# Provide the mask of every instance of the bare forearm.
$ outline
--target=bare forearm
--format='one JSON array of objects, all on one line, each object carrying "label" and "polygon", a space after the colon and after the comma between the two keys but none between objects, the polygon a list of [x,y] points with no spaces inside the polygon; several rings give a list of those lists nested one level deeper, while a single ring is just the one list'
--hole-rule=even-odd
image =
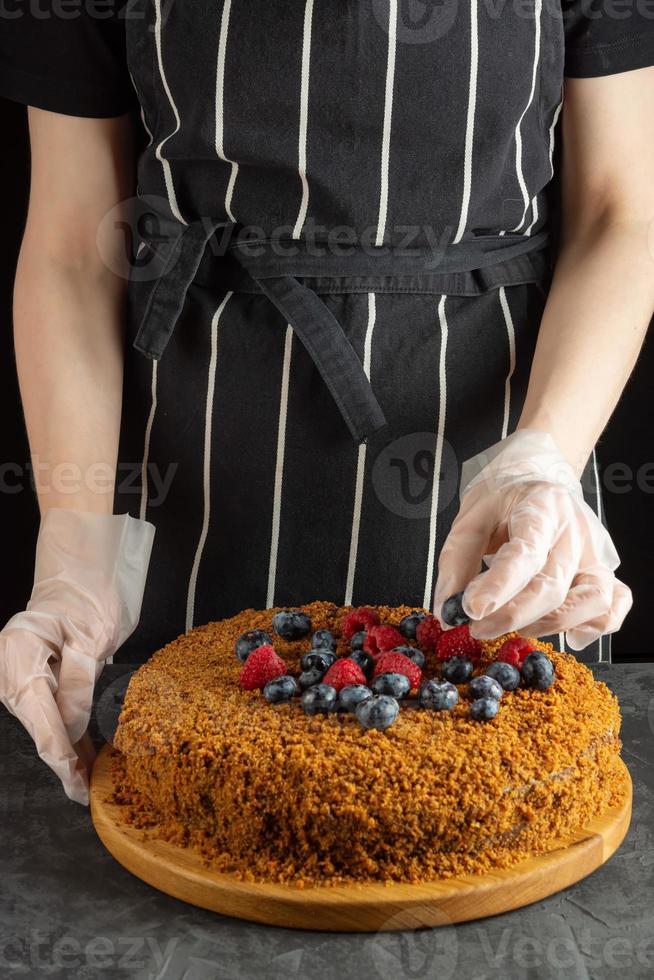
[{"label": "bare forearm", "polygon": [[649,221],[607,219],[591,224],[564,244],[560,254],[541,326],[530,378],[529,388],[519,427],[550,431],[564,455],[580,473],[617,402],[638,357],[654,307],[654,262]]},{"label": "bare forearm", "polygon": [[69,265],[30,245],[28,232],[19,263],[15,291],[15,344],[20,387],[41,513],[54,506],[108,513],[112,512],[121,410],[123,365],[122,338],[124,287],[120,279],[104,268],[97,259],[84,266]]}]

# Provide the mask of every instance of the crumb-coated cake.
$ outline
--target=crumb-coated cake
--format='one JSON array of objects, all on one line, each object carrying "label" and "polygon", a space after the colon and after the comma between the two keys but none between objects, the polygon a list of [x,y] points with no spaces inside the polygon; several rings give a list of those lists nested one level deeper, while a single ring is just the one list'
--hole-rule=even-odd
[{"label": "crumb-coated cake", "polygon": [[352,609],[316,601],[297,610],[246,611],[230,619],[197,627],[158,651],[131,677],[114,742],[114,796],[129,822],[169,841],[195,848],[212,868],[246,879],[307,885],[373,881],[418,882],[505,867],[550,847],[623,799],[627,789],[620,760],[620,716],[616,698],[582,663],[544,643],[512,634],[492,641],[474,641],[464,623],[444,632],[436,618],[410,607]]}]

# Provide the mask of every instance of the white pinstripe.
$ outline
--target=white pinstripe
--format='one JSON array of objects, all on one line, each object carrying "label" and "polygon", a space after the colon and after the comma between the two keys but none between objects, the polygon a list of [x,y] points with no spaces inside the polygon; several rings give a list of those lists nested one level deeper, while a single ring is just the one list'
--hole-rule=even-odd
[{"label": "white pinstripe", "polygon": [[214,314],[211,325],[211,350],[209,363],[205,417],[203,475],[203,521],[200,536],[193,563],[188,587],[186,617],[186,632],[188,633],[193,627],[198,574],[208,533],[211,513],[211,454],[213,411],[218,345],[218,327],[223,312],[233,293],[229,291]]},{"label": "white pinstripe", "polygon": [[[351,537],[344,605],[348,606],[352,604],[353,589],[356,571],[363,497],[366,455],[366,442],[361,442],[358,448],[358,453]],[[368,320],[364,346],[363,369],[369,381],[371,373],[372,338],[376,320],[376,296],[371,291],[368,295]]]},{"label": "white pinstripe", "polygon": [[154,0],[155,10],[155,42],[158,65],[161,81],[176,121],[175,128],[157,145],[155,154],[161,163],[169,202],[172,212],[178,221],[186,225],[187,223],[179,210],[169,161],[163,155],[163,149],[167,141],[179,132],[181,125],[180,116],[165,74],[162,55],[162,35],[161,0]]},{"label": "white pinstripe", "polygon": [[460,242],[465,231],[468,216],[472,182],[472,162],[474,139],[474,133],[478,71],[478,7],[477,0],[471,0],[471,51],[470,74],[467,119],[465,143],[463,194],[459,225],[452,244],[456,244]]},{"label": "white pinstripe", "polygon": [[235,184],[238,173],[238,163],[230,159],[225,155],[224,146],[224,85],[226,53],[231,7],[231,0],[225,0],[222,14],[216,74],[215,133],[215,147],[217,155],[222,161],[231,165],[231,171],[225,198],[225,209],[230,221],[235,222],[235,218],[232,212],[232,202]]},{"label": "white pinstripe", "polygon": [[141,489],[140,519],[145,521],[147,512],[148,500],[148,471],[151,436],[153,425],[157,407],[157,387],[158,361],[153,359],[152,364],[151,397],[151,406],[146,426],[144,442],[144,449],[141,473]]},{"label": "white pinstripe", "polygon": [[440,469],[441,465],[445,428],[446,406],[446,355],[448,335],[448,327],[445,310],[447,296],[443,295],[439,303],[438,310],[441,334],[441,345],[439,363],[439,410],[434,461],[433,479],[426,578],[423,606],[431,610],[433,602],[433,585],[439,494]]},{"label": "white pinstripe", "polygon": [[551,171],[551,177],[554,177],[554,166],[553,161],[555,145],[555,133],[556,127],[563,105],[563,98],[555,110],[555,111],[549,133],[549,159]]},{"label": "white pinstripe", "polygon": [[293,337],[293,329],[289,323],[286,331],[281,386],[275,473],[271,538],[271,545],[267,592],[267,603],[266,608],[272,608],[274,603],[280,527],[281,505],[283,486],[285,443],[289,387]]},{"label": "white pinstripe", "polygon": [[302,199],[300,209],[293,232],[293,239],[299,239],[305,221],[308,208],[309,196],[309,188],[306,171],[307,165],[307,140],[311,42],[312,19],[314,0],[306,0],[305,10],[302,63],[301,86],[298,171],[302,187]]},{"label": "white pinstripe", "polygon": [[393,96],[397,37],[397,19],[398,13],[397,0],[389,0],[389,23],[388,34],[389,38],[388,49],[385,94],[385,102],[382,143],[379,214],[376,241],[377,246],[383,245],[387,219],[391,129],[392,121]]},{"label": "white pinstripe", "polygon": [[530,203],[530,199],[523,172],[522,149],[522,134],[521,127],[525,116],[533,103],[536,87],[540,54],[542,0],[535,0],[535,11],[534,15],[535,21],[534,54],[531,89],[528,101],[517,123],[515,132],[516,154],[516,173],[522,194],[524,205],[523,215],[519,223],[512,231],[518,232],[524,223]]},{"label": "white pinstripe", "polygon": [[500,302],[504,317],[507,332],[509,351],[509,368],[505,382],[504,412],[501,437],[503,440],[508,434],[508,429],[510,418],[511,388],[511,380],[515,370],[516,360],[515,331],[511,313],[506,294],[506,290],[503,285],[499,290],[499,294]]},{"label": "white pinstripe", "polygon": [[[593,448],[592,455],[593,469],[595,482],[596,500],[596,510],[599,521],[602,519],[602,501],[600,481],[597,459],[595,448]],[[606,637],[602,635],[599,639],[599,661],[604,662],[604,648],[607,642]]]}]

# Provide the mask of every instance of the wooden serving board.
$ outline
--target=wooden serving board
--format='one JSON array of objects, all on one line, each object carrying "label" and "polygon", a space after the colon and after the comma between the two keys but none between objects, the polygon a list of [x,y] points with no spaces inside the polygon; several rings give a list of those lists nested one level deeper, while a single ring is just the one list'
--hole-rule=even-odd
[{"label": "wooden serving board", "polygon": [[130,872],[161,891],[188,903],[223,914],[270,925],[329,931],[371,932],[443,925],[490,916],[527,905],[568,887],[600,867],[617,849],[626,835],[631,815],[631,781],[626,769],[630,792],[623,806],[609,810],[573,837],[560,841],[553,850],[526,860],[510,868],[481,876],[472,875],[423,884],[371,884],[348,886],[297,888],[291,885],[241,882],[231,875],[206,869],[196,852],[151,837],[125,823],[120,807],[106,801],[114,789],[110,766],[112,748],[106,744],[95,761],[91,786],[91,814],[97,833],[111,854]]}]

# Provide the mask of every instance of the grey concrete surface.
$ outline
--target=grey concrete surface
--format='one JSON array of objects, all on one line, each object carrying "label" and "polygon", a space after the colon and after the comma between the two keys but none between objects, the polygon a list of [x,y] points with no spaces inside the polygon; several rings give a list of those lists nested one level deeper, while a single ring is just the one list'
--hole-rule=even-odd
[{"label": "grey concrete surface", "polygon": [[[96,836],[87,810],[67,800],[51,772],[37,758],[29,738],[13,718],[0,708],[0,808],[2,833],[0,875],[0,977],[46,977],[52,980],[272,980],[482,980],[489,978],[604,980],[616,977],[632,980],[654,976],[654,664],[599,667],[595,671],[619,696],[623,714],[624,757],[635,781],[634,815],[629,835],[618,853],[602,868],[569,890],[516,912],[457,926],[445,924],[439,929],[365,935],[300,932],[245,923],[200,910],[163,895],[127,872],[108,854]],[[129,668],[111,664],[100,680],[92,731],[98,744],[113,730]]]}]

